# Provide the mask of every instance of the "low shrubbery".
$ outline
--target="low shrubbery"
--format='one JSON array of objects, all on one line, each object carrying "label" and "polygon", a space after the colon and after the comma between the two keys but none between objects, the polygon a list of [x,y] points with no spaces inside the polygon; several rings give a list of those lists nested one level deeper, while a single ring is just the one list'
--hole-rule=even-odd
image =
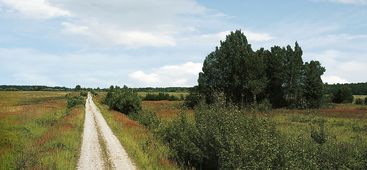
[{"label": "low shrubbery", "polygon": [[156,94],[152,93],[147,93],[143,99],[143,100],[152,101],[157,101],[164,100],[175,101],[180,100],[179,98],[173,95],[171,95],[167,93],[160,93]]},{"label": "low shrubbery", "polygon": [[187,166],[192,166],[196,168],[213,169],[244,169],[248,168],[252,169],[275,168],[280,166],[278,159],[281,159],[281,155],[279,155],[280,145],[280,137],[272,123],[267,120],[258,118],[254,115],[246,115],[234,106],[227,106],[221,105],[203,106],[198,107],[195,113],[195,120],[190,120],[184,114],[169,124],[162,134],[164,140],[170,147],[174,151],[175,159],[179,162]]},{"label": "low shrubbery", "polygon": [[69,108],[69,109],[75,106],[80,104],[84,104],[85,100],[82,96],[71,96],[70,94],[66,96],[67,100],[67,108]]},{"label": "low shrubbery", "polygon": [[114,87],[116,88],[110,88],[103,102],[111,108],[109,109],[113,109],[121,112],[125,114],[138,113],[141,111],[141,100],[137,93],[130,89],[125,86],[123,87],[125,88]]},{"label": "low shrubbery", "polygon": [[129,119],[130,118],[136,121],[137,121],[141,124],[150,129],[154,130],[158,130],[159,127],[161,123],[161,121],[154,112],[142,112],[140,113],[133,113],[129,115]]},{"label": "low shrubbery", "polygon": [[240,109],[227,103],[228,104],[199,105],[195,110],[195,114],[194,118],[190,117],[183,113],[175,119],[169,122],[160,121],[154,113],[146,113],[133,116],[133,118],[149,128],[162,140],[170,147],[172,154],[172,158],[187,168],[206,169],[367,169],[367,147],[365,143],[360,140],[354,140],[350,142],[338,142],[335,137],[328,135],[327,127],[324,119],[318,119],[307,121],[311,125],[309,133],[301,136],[286,136],[275,129],[275,124],[265,117],[252,114],[246,110]]},{"label": "low shrubbery", "polygon": [[83,91],[81,91],[80,94],[80,96],[87,97],[88,93],[89,92]]},{"label": "low shrubbery", "polygon": [[201,98],[198,92],[197,91],[197,90],[195,86],[186,97],[184,101],[184,106],[189,107],[187,108],[192,108],[192,109],[200,103]]},{"label": "low shrubbery", "polygon": [[339,88],[335,93],[334,91],[332,101],[334,103],[352,103],[353,101],[353,97],[351,89],[348,88],[343,86],[344,87]]}]

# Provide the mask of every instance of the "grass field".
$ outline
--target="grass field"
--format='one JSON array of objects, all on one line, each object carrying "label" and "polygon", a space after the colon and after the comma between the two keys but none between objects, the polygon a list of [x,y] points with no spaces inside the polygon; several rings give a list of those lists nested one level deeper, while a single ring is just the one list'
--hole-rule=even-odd
[{"label": "grass field", "polygon": [[81,133],[82,134],[84,115],[84,107],[81,105],[70,110],[66,110],[66,105],[65,92],[35,92],[17,91],[13,92],[1,91],[0,96],[0,169],[75,169],[79,154]]},{"label": "grass field", "polygon": [[93,99],[99,108],[104,117],[108,123],[112,130],[126,150],[131,158],[135,161],[136,166],[140,169],[178,169],[174,163],[169,160],[169,152],[168,147],[162,144],[162,142],[155,138],[151,132],[146,128],[142,125],[130,119],[125,115],[119,112],[111,110],[105,105],[101,104],[102,98],[103,100],[103,95],[100,95]]}]

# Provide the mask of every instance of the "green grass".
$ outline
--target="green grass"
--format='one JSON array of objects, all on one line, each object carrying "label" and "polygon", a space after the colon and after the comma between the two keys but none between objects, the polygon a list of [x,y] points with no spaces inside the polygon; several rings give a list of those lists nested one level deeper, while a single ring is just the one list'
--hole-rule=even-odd
[{"label": "green grass", "polygon": [[135,164],[139,169],[179,169],[174,163],[169,160],[169,152],[168,147],[162,144],[162,142],[156,139],[150,131],[138,123],[130,119],[125,115],[121,113],[111,110],[110,111],[106,105],[101,104],[102,94],[93,99],[99,108],[104,117],[114,133],[120,141]]},{"label": "green grass", "polygon": [[65,92],[32,92],[16,91],[8,92],[4,91],[0,93],[0,150],[0,169],[75,169],[77,161],[79,156],[80,142],[83,126],[84,114],[84,106],[79,106],[70,110],[66,110],[66,105]]}]

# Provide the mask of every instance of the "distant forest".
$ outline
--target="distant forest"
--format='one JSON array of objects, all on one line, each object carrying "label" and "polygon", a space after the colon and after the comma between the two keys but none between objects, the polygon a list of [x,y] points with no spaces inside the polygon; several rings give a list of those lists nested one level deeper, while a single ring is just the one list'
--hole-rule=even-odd
[{"label": "distant forest", "polygon": [[[68,91],[73,90],[76,88],[61,87],[57,86],[53,87],[48,86],[32,85],[0,85],[0,91]],[[347,87],[352,90],[353,95],[367,95],[367,82],[365,83],[360,83],[338,84],[325,84],[324,89],[325,94],[329,94],[333,93],[338,89],[342,87]],[[193,88],[189,87],[156,87],[158,88],[150,87],[146,87],[142,88],[131,88],[136,91],[141,92],[188,92]],[[98,88],[94,90],[108,91],[106,90],[108,89],[100,89]]]},{"label": "distant forest", "polygon": [[0,91],[66,91],[71,90],[74,88],[60,87],[57,86],[53,87],[37,85],[0,85]]},{"label": "distant forest", "polygon": [[[0,85],[0,91],[65,91],[76,90],[76,88],[61,87],[57,86],[54,87],[37,85]],[[189,87],[145,87],[143,88],[131,88],[135,91],[140,92],[188,92],[193,88]],[[109,88],[102,89],[98,88],[94,88],[94,89],[94,90],[101,91],[107,91],[108,89]],[[79,85],[80,90],[92,90],[93,88],[82,88]]]},{"label": "distant forest", "polygon": [[324,89],[326,94],[329,94],[334,93],[339,89],[342,87],[346,87],[350,89],[351,89],[353,95],[367,95],[367,82],[365,83],[359,83],[341,84],[325,84]]}]

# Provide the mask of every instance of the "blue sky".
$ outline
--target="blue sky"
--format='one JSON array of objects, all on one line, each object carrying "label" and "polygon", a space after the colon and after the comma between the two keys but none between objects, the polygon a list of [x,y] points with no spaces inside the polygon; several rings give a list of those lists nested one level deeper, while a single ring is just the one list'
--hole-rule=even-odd
[{"label": "blue sky", "polygon": [[230,31],[240,29],[245,33],[254,49],[261,47],[269,48],[274,45],[284,46],[298,41],[304,51],[304,61],[319,60],[326,69],[323,81],[331,83],[366,82],[367,54],[367,0],[283,0],[279,1],[259,0],[161,0],[157,1],[145,0],[111,0],[107,1],[93,0],[0,0],[0,84],[43,85],[73,87],[77,84],[90,87],[107,87],[112,84],[136,87],[151,86],[195,86],[204,59]]}]

